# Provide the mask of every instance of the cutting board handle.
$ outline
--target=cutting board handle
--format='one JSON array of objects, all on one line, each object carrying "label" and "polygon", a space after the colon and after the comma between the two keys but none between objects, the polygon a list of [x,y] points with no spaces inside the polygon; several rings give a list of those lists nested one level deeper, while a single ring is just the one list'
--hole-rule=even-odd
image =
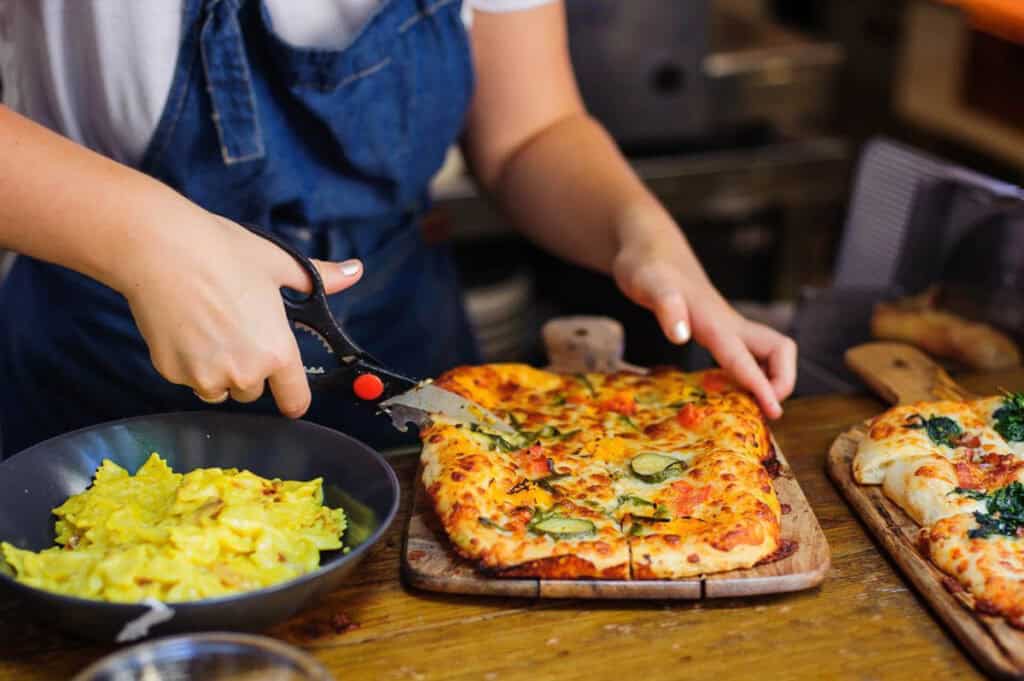
[{"label": "cutting board handle", "polygon": [[542,335],[549,361],[549,370],[566,373],[595,372],[613,372],[626,370],[641,371],[638,367],[627,364],[622,359],[624,351],[624,331],[622,325],[614,319],[598,316],[568,316],[551,319],[542,327]]},{"label": "cutting board handle", "polygon": [[937,364],[921,351],[907,344],[890,342],[873,342],[854,347],[845,352],[846,365],[863,380],[882,398],[893,404],[903,404],[924,401],[973,399],[973,395],[961,387]]}]

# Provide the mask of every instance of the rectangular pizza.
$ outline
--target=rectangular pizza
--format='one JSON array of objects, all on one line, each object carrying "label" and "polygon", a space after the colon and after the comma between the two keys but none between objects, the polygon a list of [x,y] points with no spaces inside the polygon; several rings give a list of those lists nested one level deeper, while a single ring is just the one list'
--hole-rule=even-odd
[{"label": "rectangular pizza", "polygon": [[871,421],[867,435],[860,443],[852,464],[857,483],[881,485],[883,493],[906,512],[921,528],[919,539],[921,552],[946,575],[945,585],[966,605],[982,613],[1001,616],[1014,627],[1024,628],[1024,412],[1024,394],[1017,393],[969,401],[922,402],[894,407]]},{"label": "rectangular pizza", "polygon": [[421,432],[424,488],[455,550],[493,576],[571,579],[676,579],[749,567],[781,556],[780,521],[782,510],[771,481],[778,467],[765,421],[754,401],[719,370],[696,373],[661,368],[647,374],[629,373],[564,375],[514,363],[455,368],[438,379],[436,384],[483,405],[514,426],[516,435],[504,435],[438,417]]}]

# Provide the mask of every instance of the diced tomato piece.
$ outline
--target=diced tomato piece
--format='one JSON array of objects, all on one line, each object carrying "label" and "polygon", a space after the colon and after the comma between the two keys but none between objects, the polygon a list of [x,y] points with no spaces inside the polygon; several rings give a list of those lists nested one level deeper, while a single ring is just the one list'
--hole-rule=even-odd
[{"label": "diced tomato piece", "polygon": [[706,415],[706,410],[693,403],[686,403],[679,411],[676,417],[680,424],[686,428],[692,429],[697,427],[703,420]]},{"label": "diced tomato piece", "polygon": [[726,373],[721,370],[712,370],[705,373],[701,380],[701,386],[707,392],[711,393],[722,392],[731,386],[731,382]]},{"label": "diced tomato piece", "polygon": [[628,393],[620,393],[602,402],[601,406],[604,410],[616,412],[625,415],[632,415],[636,413],[636,405],[633,396]]},{"label": "diced tomato piece", "polygon": [[710,495],[710,489],[708,486],[696,487],[685,481],[680,480],[670,485],[675,493],[674,505],[674,509],[677,516],[687,516],[691,514],[696,506],[708,499]]},{"label": "diced tomato piece", "polygon": [[959,462],[955,464],[959,487],[966,489],[974,489],[980,487],[980,482],[975,474],[974,468],[968,464],[963,462]]},{"label": "diced tomato piece", "polygon": [[539,478],[551,474],[551,472],[548,458],[544,454],[542,445],[536,444],[520,452],[519,457],[519,463],[529,478]]},{"label": "diced tomato piece", "polygon": [[973,449],[981,447],[981,439],[976,435],[972,435],[968,433],[965,433],[958,438],[954,443],[957,447],[963,447]]}]

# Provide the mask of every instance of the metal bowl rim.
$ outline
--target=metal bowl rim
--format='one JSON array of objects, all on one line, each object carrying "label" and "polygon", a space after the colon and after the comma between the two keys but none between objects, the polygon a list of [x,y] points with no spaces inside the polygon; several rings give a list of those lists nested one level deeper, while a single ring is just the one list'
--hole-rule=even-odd
[{"label": "metal bowl rim", "polygon": [[144,653],[156,654],[163,648],[174,648],[186,642],[202,644],[211,642],[230,643],[243,648],[260,650],[286,659],[298,665],[305,674],[313,673],[315,681],[329,681],[333,679],[328,669],[306,651],[273,638],[261,635],[226,631],[212,631],[206,632],[176,635],[156,638],[135,644],[104,656],[94,662],[79,672],[71,681],[87,681],[105,669],[119,662],[137,657]]}]

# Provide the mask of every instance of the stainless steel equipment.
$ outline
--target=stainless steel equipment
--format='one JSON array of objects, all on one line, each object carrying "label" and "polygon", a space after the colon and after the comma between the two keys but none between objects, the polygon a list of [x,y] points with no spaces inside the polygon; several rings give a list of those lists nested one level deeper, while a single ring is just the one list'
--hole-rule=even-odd
[{"label": "stainless steel equipment", "polygon": [[567,3],[571,53],[578,82],[589,110],[625,148],[646,147],[673,142],[707,142],[708,138],[726,138],[748,128],[760,126],[789,131],[821,128],[833,116],[835,76],[844,54],[837,44],[809,39],[773,23],[722,8],[709,1],[667,2],[663,0],[571,0]]},{"label": "stainless steel equipment", "polygon": [[667,138],[694,137],[704,134],[707,128],[706,87],[702,64],[708,50],[711,0],[668,2],[661,0],[570,0],[566,3],[570,34],[570,48],[577,79],[588,108],[618,140],[636,143],[649,143]]}]

